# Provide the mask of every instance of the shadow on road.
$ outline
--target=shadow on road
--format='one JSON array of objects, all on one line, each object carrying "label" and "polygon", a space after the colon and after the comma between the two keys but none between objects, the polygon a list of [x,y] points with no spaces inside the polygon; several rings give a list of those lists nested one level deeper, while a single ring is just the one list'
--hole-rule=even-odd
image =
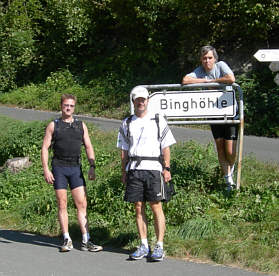
[{"label": "shadow on road", "polygon": [[[59,249],[61,245],[61,239],[54,237],[42,236],[34,234],[10,230],[0,230],[0,244],[3,243],[7,244],[12,243],[23,243],[30,244],[38,246],[42,246],[51,247]],[[108,240],[110,241],[105,242],[104,249],[104,251],[114,253],[128,254],[131,252],[127,250],[120,247],[115,247],[108,245],[110,244],[112,240]],[[74,241],[74,248],[79,249],[80,245],[80,242],[78,242]],[[117,239],[122,242],[124,237],[119,237],[115,239]],[[124,238],[125,240],[127,237]]]},{"label": "shadow on road", "polygon": [[59,239],[43,236],[41,236],[29,233],[20,232],[9,230],[0,230],[0,243],[13,243],[11,242],[26,243],[40,246],[44,246],[58,248],[60,243]]}]

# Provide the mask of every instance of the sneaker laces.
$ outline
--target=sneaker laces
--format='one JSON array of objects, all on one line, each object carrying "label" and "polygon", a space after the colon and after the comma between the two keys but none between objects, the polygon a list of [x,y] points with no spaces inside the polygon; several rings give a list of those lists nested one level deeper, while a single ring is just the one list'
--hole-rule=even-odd
[{"label": "sneaker laces", "polygon": [[70,241],[70,240],[66,238],[65,240],[64,238],[63,246],[66,246]]},{"label": "sneaker laces", "polygon": [[154,248],[154,253],[157,254],[161,253],[162,250],[163,252],[163,248],[161,248],[161,246],[157,244],[156,244]]},{"label": "sneaker laces", "polygon": [[148,250],[145,246],[144,244],[141,244],[135,252],[134,254],[137,255],[141,255],[141,253],[146,253]]}]

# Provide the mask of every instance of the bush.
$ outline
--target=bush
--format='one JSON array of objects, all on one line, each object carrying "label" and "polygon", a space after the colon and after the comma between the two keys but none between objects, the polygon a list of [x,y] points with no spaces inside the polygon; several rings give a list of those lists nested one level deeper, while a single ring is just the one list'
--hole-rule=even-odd
[{"label": "bush", "polygon": [[46,124],[45,122],[40,122],[24,123],[17,121],[11,120],[4,117],[0,117],[0,128],[6,130],[0,136],[0,165],[5,163],[7,159],[16,157],[20,157],[29,156],[31,161],[33,161],[37,158],[40,151],[43,137]]},{"label": "bush", "polygon": [[245,74],[237,77],[237,81],[241,87],[243,91],[244,95],[244,105],[245,127],[245,134],[252,135],[274,137],[279,137],[279,87],[275,84],[273,80],[274,76],[268,68],[264,67],[257,71],[253,71],[248,74]]}]

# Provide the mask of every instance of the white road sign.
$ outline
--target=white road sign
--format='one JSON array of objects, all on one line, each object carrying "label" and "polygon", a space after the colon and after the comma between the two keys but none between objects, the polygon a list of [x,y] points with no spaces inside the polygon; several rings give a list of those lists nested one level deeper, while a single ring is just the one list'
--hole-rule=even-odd
[{"label": "white road sign", "polygon": [[254,56],[258,61],[262,62],[266,62],[279,61],[279,49],[259,49],[254,55]]},{"label": "white road sign", "polygon": [[199,91],[190,91],[192,92],[181,91],[155,92],[151,94],[149,99],[148,110],[154,113],[159,113],[168,118],[220,118],[225,116],[230,117],[234,117],[236,114],[236,110],[235,91],[206,90],[208,91],[197,90]]}]

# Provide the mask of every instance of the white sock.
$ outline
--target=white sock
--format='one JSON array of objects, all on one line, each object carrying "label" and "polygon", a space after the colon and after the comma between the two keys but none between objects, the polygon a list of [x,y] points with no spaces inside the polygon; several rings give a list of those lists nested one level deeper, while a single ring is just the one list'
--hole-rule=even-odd
[{"label": "white sock", "polygon": [[63,233],[63,237],[65,239],[63,240],[68,239],[70,242],[71,240],[69,233],[70,232],[67,232]]},{"label": "white sock", "polygon": [[83,243],[87,243],[90,238],[90,236],[89,232],[85,232],[87,233],[82,234],[82,241]]},{"label": "white sock", "polygon": [[145,237],[145,239],[141,239],[141,244],[143,244],[147,249],[148,247],[148,241]]},{"label": "white sock", "polygon": [[159,245],[163,250],[163,242],[159,242],[158,240],[157,245]]},{"label": "white sock", "polygon": [[233,164],[230,168],[230,175],[233,175],[235,164]]},{"label": "white sock", "polygon": [[226,184],[230,184],[233,185],[234,183],[232,176],[230,174],[225,176],[224,176]]}]

